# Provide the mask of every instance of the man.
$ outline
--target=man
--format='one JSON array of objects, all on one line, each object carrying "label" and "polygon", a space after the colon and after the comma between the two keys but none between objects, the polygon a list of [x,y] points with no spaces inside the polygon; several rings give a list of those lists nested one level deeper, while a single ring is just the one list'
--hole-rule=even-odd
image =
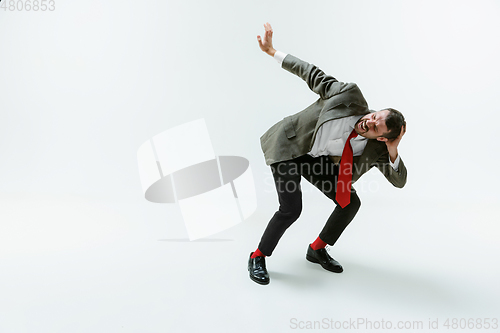
[{"label": "man", "polygon": [[260,284],[266,284],[270,281],[265,262],[265,256],[270,256],[284,232],[300,215],[302,207],[301,177],[305,178],[337,204],[337,205],[317,239],[308,246],[306,257],[308,261],[319,264],[328,271],[340,273],[344,270],[339,263],[328,255],[325,249],[326,245],[333,246],[343,231],[355,216],[360,206],[360,200],[351,184],[372,167],[377,167],[395,187],[401,188],[405,185],[407,172],[403,162],[399,156],[397,147],[406,130],[406,123],[402,114],[394,109],[386,109],[374,112],[368,109],[368,105],[356,84],[339,82],[316,67],[293,56],[274,50],[272,42],[272,29],[269,23],[265,23],[265,37],[256,36],[262,51],[275,58],[285,69],[305,80],[310,89],[319,95],[319,99],[301,112],[285,118],[270,128],[261,138],[261,144],[267,164],[271,166],[280,205],[266,228],[256,251],[250,253],[248,267],[250,278]]}]

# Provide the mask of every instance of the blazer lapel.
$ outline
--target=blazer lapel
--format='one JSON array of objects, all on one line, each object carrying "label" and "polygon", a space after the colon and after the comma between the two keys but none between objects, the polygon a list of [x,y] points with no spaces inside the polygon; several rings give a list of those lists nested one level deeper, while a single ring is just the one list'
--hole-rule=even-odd
[{"label": "blazer lapel", "polygon": [[322,124],[328,121],[342,118],[350,116],[361,115],[365,115],[371,112],[365,108],[361,107],[354,103],[349,103],[351,104],[347,105],[340,103],[325,111],[321,112],[317,122],[315,130],[317,130]]},{"label": "blazer lapel", "polygon": [[380,156],[384,153],[385,143],[374,139],[369,139],[362,154],[358,158],[354,157],[353,181],[356,181],[358,179],[371,168],[372,164],[376,162]]}]

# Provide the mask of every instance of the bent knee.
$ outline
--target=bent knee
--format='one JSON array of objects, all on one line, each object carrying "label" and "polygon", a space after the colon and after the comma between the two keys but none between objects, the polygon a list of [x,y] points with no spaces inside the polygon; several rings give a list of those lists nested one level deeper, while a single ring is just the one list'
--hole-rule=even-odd
[{"label": "bent knee", "polygon": [[357,210],[360,208],[361,204],[361,202],[359,196],[355,193],[357,192],[352,192],[350,200],[350,207],[352,204],[352,208],[355,208]]},{"label": "bent knee", "polygon": [[293,222],[298,219],[301,213],[302,209],[302,204],[296,204],[298,205],[289,206],[285,208],[284,207],[280,207],[279,211],[282,216],[287,220],[291,222]]}]

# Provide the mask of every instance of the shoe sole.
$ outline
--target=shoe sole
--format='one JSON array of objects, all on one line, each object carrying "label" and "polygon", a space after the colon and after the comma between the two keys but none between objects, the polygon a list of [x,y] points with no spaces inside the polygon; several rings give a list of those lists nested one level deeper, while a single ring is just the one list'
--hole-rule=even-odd
[{"label": "shoe sole", "polygon": [[321,264],[317,259],[307,254],[306,255],[306,259],[311,262],[314,263],[320,264],[325,270],[336,273],[341,273],[343,272],[343,268],[337,269],[335,270],[326,268],[322,265]]},{"label": "shoe sole", "polygon": [[270,280],[264,281],[259,280],[254,278],[250,273],[249,275],[250,279],[255,282],[261,285],[265,285],[269,284]]}]

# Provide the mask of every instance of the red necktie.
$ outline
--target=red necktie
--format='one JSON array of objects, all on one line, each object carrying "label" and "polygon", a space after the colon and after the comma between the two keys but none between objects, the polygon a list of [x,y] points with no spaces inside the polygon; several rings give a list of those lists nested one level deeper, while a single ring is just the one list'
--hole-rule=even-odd
[{"label": "red necktie", "polygon": [[336,200],[341,207],[343,208],[350,203],[350,194],[352,182],[353,156],[353,152],[350,140],[358,135],[354,129],[349,136],[344,147],[341,158],[339,170],[336,193]]}]

